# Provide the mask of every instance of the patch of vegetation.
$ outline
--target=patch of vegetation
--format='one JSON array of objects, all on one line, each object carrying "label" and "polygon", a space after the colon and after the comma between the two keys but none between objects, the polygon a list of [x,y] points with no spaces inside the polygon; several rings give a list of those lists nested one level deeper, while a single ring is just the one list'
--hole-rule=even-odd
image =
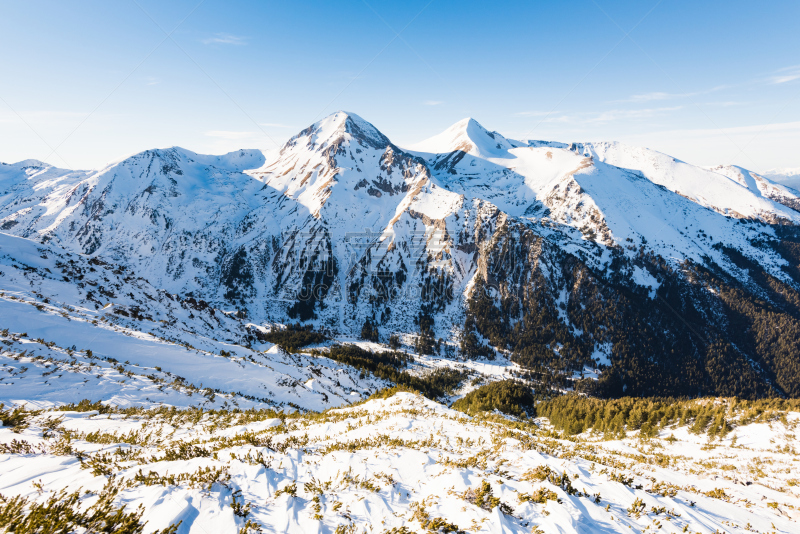
[{"label": "patch of vegetation", "polygon": [[364,402],[370,400],[378,399],[383,400],[388,399],[392,397],[396,394],[401,392],[405,392],[417,394],[420,392],[410,387],[399,385],[391,387],[382,389],[374,393],[367,398]]},{"label": "patch of vegetation", "polygon": [[671,425],[689,426],[692,433],[708,435],[712,437],[723,437],[731,431],[733,424],[745,424],[757,421],[768,421],[780,418],[787,411],[800,411],[800,399],[767,399],[748,401],[734,398],[684,400],[671,398],[638,398],[626,397],[618,399],[603,400],[571,394],[540,403],[536,408],[537,416],[548,418],[555,427],[573,436],[589,430],[603,433],[610,438],[623,436],[626,431],[639,430],[644,437],[653,437],[662,429]]},{"label": "patch of vegetation", "polygon": [[11,427],[13,432],[18,433],[27,428],[28,424],[27,419],[30,413],[25,411],[24,407],[18,406],[10,410],[4,410],[4,404],[0,404],[0,421],[3,427]]},{"label": "patch of vegetation", "polygon": [[80,412],[97,411],[101,414],[105,414],[113,411],[113,407],[106,405],[99,401],[93,402],[88,399],[83,399],[77,404],[73,403],[61,406],[56,409],[59,411],[71,411]]},{"label": "patch of vegetation", "polygon": [[426,355],[432,355],[439,352],[441,344],[436,341],[433,328],[434,324],[434,320],[433,315],[430,311],[427,306],[423,306],[423,310],[418,316],[415,321],[419,326],[419,332],[414,341],[414,349],[416,353]]},{"label": "patch of vegetation", "polygon": [[154,471],[150,471],[145,475],[141,469],[133,477],[132,482],[136,484],[141,484],[147,486],[153,486],[157,485],[166,486],[173,486],[184,485],[190,488],[199,488],[208,491],[216,484],[227,485],[230,480],[230,475],[226,468],[199,467],[195,472],[187,473],[168,473],[164,475],[160,475]]},{"label": "patch of vegetation", "polygon": [[[536,481],[540,482],[545,481],[560,488],[570,495],[574,495],[579,492],[573,486],[569,477],[566,472],[559,474],[546,465],[540,465],[534,470],[527,471],[523,476],[523,480]],[[535,500],[544,497],[544,501],[548,500],[547,493],[543,493],[539,490],[538,495],[536,495],[526,500],[534,500],[534,502],[543,502]]]},{"label": "patch of vegetation", "polygon": [[410,357],[402,352],[372,352],[353,345],[333,345],[328,352],[314,351],[315,355],[324,356],[372,374],[376,377],[410,389],[418,392],[430,399],[435,400],[452,393],[467,377],[467,372],[448,368],[439,368],[428,372],[420,376],[414,375],[401,369],[407,367]]},{"label": "patch of vegetation", "polygon": [[265,341],[279,345],[286,352],[296,352],[301,348],[309,345],[322,343],[330,338],[324,334],[313,330],[312,325],[302,325],[296,323],[287,325],[286,329],[280,330],[274,329],[270,332],[266,333],[256,332],[256,337],[261,341]]},{"label": "patch of vegetation", "polygon": [[478,337],[474,331],[465,332],[460,341],[459,348],[462,355],[470,359],[486,358],[492,360],[495,358],[495,351],[487,345],[480,343]]},{"label": "patch of vegetation", "polygon": [[379,352],[375,352],[363,349],[355,345],[346,344],[332,346],[327,353],[322,352],[318,354],[331,359],[375,374],[378,370],[382,375],[391,372],[386,369],[379,371],[382,368],[390,368],[395,370],[407,367],[409,359],[408,355],[402,352],[393,351]]},{"label": "patch of vegetation", "polygon": [[533,415],[535,411],[535,397],[530,387],[517,380],[504,380],[490,383],[476,389],[454,403],[451,408],[473,415],[485,411],[492,411],[496,409],[504,413],[519,417],[525,415]]},{"label": "patch of vegetation", "polygon": [[[316,309],[325,309],[324,301],[334,284],[338,271],[338,265],[335,257],[332,252],[330,237],[326,233],[322,236],[315,236],[314,240],[321,239],[320,246],[311,251],[303,249],[299,262],[300,268],[305,268],[297,301],[286,310],[289,317],[303,321],[313,320],[317,317]],[[310,257],[307,252],[311,252]]]},{"label": "patch of vegetation", "polygon": [[360,335],[361,339],[374,342],[379,342],[380,336],[378,328],[376,323],[370,319],[366,319],[362,328]]},{"label": "patch of vegetation", "polygon": [[274,497],[277,499],[280,495],[285,494],[291,497],[297,497],[297,486],[296,481],[292,483],[287,485],[280,489],[275,492]]},{"label": "patch of vegetation", "polygon": [[531,494],[519,493],[518,496],[520,503],[525,502],[531,502],[539,504],[546,504],[548,500],[560,502],[558,495],[554,492],[546,488],[539,488]]},{"label": "patch of vegetation", "polygon": [[465,500],[485,510],[490,511],[497,507],[505,514],[511,514],[513,511],[510,506],[502,502],[499,498],[494,496],[491,485],[487,480],[483,480],[480,488],[476,490],[471,488],[467,489],[463,496]]},{"label": "patch of vegetation", "polygon": [[252,294],[254,279],[253,271],[247,256],[247,252],[243,246],[229,257],[225,256],[221,266],[221,273],[220,282],[227,290],[224,297],[231,302],[237,301],[242,302],[244,297]]},{"label": "patch of vegetation", "polygon": [[[142,506],[131,512],[126,512],[124,507],[115,507],[113,501],[120,488],[109,484],[100,495],[98,501],[84,510],[80,510],[81,498],[80,492],[67,493],[64,489],[52,495],[42,503],[32,501],[25,497],[17,496],[8,498],[0,495],[0,524],[5,532],[17,534],[58,533],[81,532],[125,534],[140,534],[146,525],[140,521],[144,511]],[[181,523],[177,523],[163,530],[155,531],[155,534],[174,534]]]},{"label": "patch of vegetation", "polygon": [[[440,517],[431,517],[425,508],[429,505],[426,499],[418,502],[412,503],[411,507],[414,511],[412,518],[419,522],[422,527],[431,533],[452,534],[465,534],[467,533],[458,526]],[[399,534],[412,531],[394,530]]]}]

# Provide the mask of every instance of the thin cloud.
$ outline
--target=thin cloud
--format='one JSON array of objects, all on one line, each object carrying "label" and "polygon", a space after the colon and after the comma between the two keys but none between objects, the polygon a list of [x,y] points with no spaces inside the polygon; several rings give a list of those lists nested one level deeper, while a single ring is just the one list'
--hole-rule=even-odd
[{"label": "thin cloud", "polygon": [[796,74],[798,75],[791,75],[787,76],[775,77],[772,81],[773,84],[780,84],[785,83],[799,79],[800,79],[800,74]]},{"label": "thin cloud", "polygon": [[[10,110],[6,110],[0,109],[0,124],[4,124],[23,125],[27,124],[36,126],[36,130],[45,129],[53,127],[60,128],[66,126],[73,127],[89,115],[90,111],[66,111],[44,110],[20,110],[18,114]],[[105,120],[119,118],[120,114],[100,113],[92,115],[96,120],[101,118]]]},{"label": "thin cloud", "polygon": [[10,111],[4,110],[0,110],[0,123],[13,123],[20,122],[20,115],[26,122],[49,123],[64,121],[71,121],[85,118],[88,112],[43,110],[21,111],[19,115]]},{"label": "thin cloud", "polygon": [[796,72],[783,75],[774,76],[770,78],[770,84],[781,84],[790,82],[796,80],[800,79],[800,68]]},{"label": "thin cloud", "polygon": [[237,45],[245,45],[247,38],[245,37],[228,34],[219,33],[212,37],[206,38],[201,41],[205,44],[214,44]]},{"label": "thin cloud", "polygon": [[427,100],[423,102],[424,105],[429,106],[436,106],[444,103],[443,101],[431,100]]},{"label": "thin cloud", "polygon": [[544,123],[568,123],[572,121],[572,118],[566,115],[561,115],[557,116],[550,116],[540,122]]},{"label": "thin cloud", "polygon": [[683,106],[636,109],[629,110],[625,109],[614,109],[597,112],[584,112],[569,114],[560,114],[547,116],[539,122],[543,124],[549,123],[554,124],[576,124],[605,123],[623,120],[634,120],[653,117],[666,114],[670,112],[680,110]]},{"label": "thin cloud", "polygon": [[711,135],[740,134],[749,135],[749,134],[766,132],[787,133],[800,133],[800,120],[795,122],[777,123],[773,123],[714,129],[679,129],[663,131],[657,133],[665,133],[674,134],[681,137],[689,136],[698,137],[703,137]]},{"label": "thin cloud", "polygon": [[670,107],[652,108],[632,110],[609,110],[601,113],[596,117],[592,118],[587,122],[609,122],[624,119],[633,119],[648,118],[670,112],[680,110],[684,106],[674,106]]},{"label": "thin cloud", "polygon": [[706,102],[702,105],[711,106],[724,107],[728,107],[739,106],[747,104],[747,102],[731,101],[721,101],[717,102]]},{"label": "thin cloud", "polygon": [[678,99],[686,98],[690,98],[715,92],[728,88],[729,86],[725,85],[721,85],[706,90],[683,93],[672,93],[659,91],[633,95],[626,99],[615,101],[621,103],[640,103]]},{"label": "thin cloud", "polygon": [[[752,170],[778,167],[797,167],[798,161],[794,147],[800,133],[800,121],[796,122],[759,124],[721,128],[685,129],[667,129],[622,136],[617,140],[635,145],[651,147],[685,161],[708,166],[713,166],[722,163],[732,163],[742,165]],[[746,147],[743,153],[740,147]]]},{"label": "thin cloud", "polygon": [[526,116],[533,117],[542,116],[546,116],[554,112],[536,111],[521,111],[523,112],[518,112],[513,115],[516,116]]},{"label": "thin cloud", "polygon": [[278,123],[259,123],[260,126],[276,128],[290,128],[291,126]]},{"label": "thin cloud", "polygon": [[645,102],[661,100],[666,100],[676,98],[680,98],[686,96],[682,94],[677,94],[662,92],[651,92],[643,94],[634,95],[623,101],[626,102]]},{"label": "thin cloud", "polygon": [[244,131],[218,131],[209,131],[205,133],[206,136],[211,137],[222,139],[232,140],[247,139],[253,138],[258,136],[257,132]]}]

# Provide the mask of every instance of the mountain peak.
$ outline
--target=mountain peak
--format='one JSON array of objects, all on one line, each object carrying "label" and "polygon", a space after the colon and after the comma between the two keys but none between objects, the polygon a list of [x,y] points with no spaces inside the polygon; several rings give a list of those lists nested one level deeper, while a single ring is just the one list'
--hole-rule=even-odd
[{"label": "mountain peak", "polygon": [[412,150],[434,153],[447,153],[458,151],[478,157],[505,157],[508,150],[516,146],[500,134],[496,132],[489,131],[473,118],[467,117],[457,122],[438,135],[411,146]]},{"label": "mountain peak", "polygon": [[185,148],[177,146],[155,148],[146,150],[126,156],[110,163],[99,172],[104,172],[110,169],[122,167],[139,165],[142,161],[158,160],[160,166],[165,172],[176,171],[186,166],[195,165],[211,167],[230,172],[240,172],[261,167],[265,161],[265,157],[261,150],[255,149],[239,149],[225,154],[215,155],[200,154]]},{"label": "mountain peak", "polygon": [[480,142],[480,140],[486,137],[494,139],[495,135],[500,135],[495,132],[490,132],[477,121],[473,118],[467,117],[455,123],[445,131],[457,136],[468,139],[474,142]]},{"label": "mountain peak", "polygon": [[453,124],[448,130],[461,130],[469,128],[473,128],[477,127],[486,130],[483,127],[478,121],[471,117],[466,117]]},{"label": "mountain peak", "polygon": [[37,168],[41,169],[53,167],[54,166],[50,164],[37,159],[27,159],[11,164],[7,164],[19,169],[30,168]]},{"label": "mountain peak", "polygon": [[313,147],[325,147],[337,144],[346,135],[363,145],[378,149],[384,149],[391,144],[388,138],[370,123],[354,113],[339,110],[316,122],[293,137],[282,147],[282,152],[299,144],[306,144]]}]

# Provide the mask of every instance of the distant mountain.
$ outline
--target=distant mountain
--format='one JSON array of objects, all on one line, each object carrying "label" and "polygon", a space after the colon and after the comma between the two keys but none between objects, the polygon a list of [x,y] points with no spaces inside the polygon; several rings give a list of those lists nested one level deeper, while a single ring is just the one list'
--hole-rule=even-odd
[{"label": "distant mountain", "polygon": [[796,191],[800,191],[800,168],[782,168],[780,169],[772,169],[764,172],[762,175],[772,181],[792,188]]},{"label": "distant mountain", "polygon": [[[438,135],[404,150],[365,120],[352,113],[336,112],[299,133],[273,154],[246,149],[221,156],[204,156],[179,148],[146,151],[97,171],[67,171],[31,161],[0,166],[0,227],[6,232],[127,266],[155,287],[247,316],[251,323],[302,321],[352,337],[374,329],[384,341],[393,333],[415,333],[417,351],[477,359],[503,354],[525,367],[531,378],[600,394],[736,395],[746,397],[800,393],[800,193],[738,166],[699,168],[652,150],[615,143],[567,143],[510,140],[467,118]],[[574,380],[596,368],[602,370],[599,380]]]}]

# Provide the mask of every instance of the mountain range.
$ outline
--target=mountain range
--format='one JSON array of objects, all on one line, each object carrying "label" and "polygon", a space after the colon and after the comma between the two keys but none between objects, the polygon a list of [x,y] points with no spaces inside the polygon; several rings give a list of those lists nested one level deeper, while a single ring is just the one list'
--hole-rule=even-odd
[{"label": "mountain range", "polygon": [[[165,317],[165,328],[248,344],[273,325],[299,322],[339,335],[385,341],[397,333],[418,353],[439,354],[449,359],[511,359],[533,380],[604,396],[651,395],[800,396],[800,192],[763,175],[734,165],[701,168],[649,149],[612,142],[567,143],[509,139],[469,118],[422,142],[402,148],[358,115],[339,111],[304,129],[275,151],[241,150],[220,156],[201,155],[178,147],[145,151],[95,171],[63,170],[35,160],[0,165],[0,231],[5,232],[0,251],[19,265],[30,241],[77,262],[104,262],[126,272],[116,290],[101,290],[68,273],[59,282],[73,287],[72,304],[100,309],[122,299],[140,315]],[[179,328],[165,314],[171,299],[234,315],[247,322],[223,327],[186,318]],[[348,389],[331,382],[328,393],[345,397]],[[125,289],[136,278],[139,290]]]},{"label": "mountain range", "polygon": [[774,182],[790,187],[796,190],[800,189],[800,168],[776,168],[764,172],[763,176]]}]

